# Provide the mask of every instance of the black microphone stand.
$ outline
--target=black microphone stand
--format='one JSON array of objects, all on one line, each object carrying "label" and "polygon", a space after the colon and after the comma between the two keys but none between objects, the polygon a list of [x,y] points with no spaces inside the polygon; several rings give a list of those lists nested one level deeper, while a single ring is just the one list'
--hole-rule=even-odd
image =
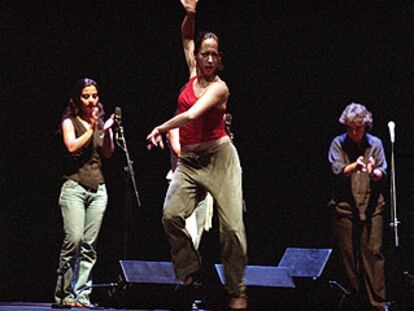
[{"label": "black microphone stand", "polygon": [[[115,136],[117,145],[124,151],[126,158],[127,165],[124,168],[125,171],[131,182],[135,197],[138,209],[141,205],[140,197],[138,192],[137,185],[135,178],[135,172],[133,166],[133,162],[130,157],[127,146],[126,140],[124,134],[124,129],[120,122],[121,121],[116,120]],[[127,255],[128,226],[129,216],[130,209],[129,207],[124,216],[125,217],[124,236],[124,243],[123,252],[125,259]],[[125,203],[129,206],[130,204],[131,206],[130,193],[128,193],[126,198],[127,202]]]},{"label": "black microphone stand", "polygon": [[394,241],[394,245],[395,247],[399,247],[399,241],[398,226],[400,223],[398,220],[397,216],[396,195],[395,171],[394,149],[394,139],[391,139],[391,165],[390,186],[390,205],[391,209],[390,213],[391,221],[389,225],[393,229]]}]

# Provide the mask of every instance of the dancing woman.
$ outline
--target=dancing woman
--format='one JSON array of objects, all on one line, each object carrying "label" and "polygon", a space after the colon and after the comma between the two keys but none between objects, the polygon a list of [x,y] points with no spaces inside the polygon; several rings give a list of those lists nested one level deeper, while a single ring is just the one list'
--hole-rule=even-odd
[{"label": "dancing woman", "polygon": [[189,71],[189,80],[178,97],[178,110],[176,116],[154,128],[147,138],[152,146],[163,147],[162,135],[175,128],[179,128],[181,150],[176,171],[173,176],[164,204],[163,225],[171,245],[171,255],[177,277],[185,286],[192,283],[200,268],[200,257],[192,242],[191,237],[185,227],[185,221],[193,212],[197,205],[205,196],[207,191],[211,194],[216,204],[220,225],[221,254],[224,267],[225,287],[229,297],[228,307],[232,309],[244,309],[248,306],[243,278],[247,261],[247,245],[243,218],[241,168],[237,151],[226,131],[223,116],[226,112],[229,90],[225,82],[219,77],[218,72],[221,66],[222,52],[219,38],[212,32],[203,32],[194,42],[196,4],[196,0],[180,0],[186,12],[181,29],[185,58]]}]

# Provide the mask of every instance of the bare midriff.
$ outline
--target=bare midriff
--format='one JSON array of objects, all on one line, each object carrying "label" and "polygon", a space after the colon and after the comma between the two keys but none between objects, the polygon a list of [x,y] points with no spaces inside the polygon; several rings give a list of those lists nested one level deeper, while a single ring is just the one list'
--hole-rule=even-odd
[{"label": "bare midriff", "polygon": [[227,136],[223,136],[215,140],[208,141],[196,144],[186,145],[182,145],[180,149],[184,152],[199,152],[204,151],[214,146],[217,146],[223,143],[230,141],[230,137]]}]

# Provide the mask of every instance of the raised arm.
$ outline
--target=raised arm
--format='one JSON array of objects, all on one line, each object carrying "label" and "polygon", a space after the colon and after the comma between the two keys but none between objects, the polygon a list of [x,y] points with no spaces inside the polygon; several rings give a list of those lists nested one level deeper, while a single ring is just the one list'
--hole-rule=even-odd
[{"label": "raised arm", "polygon": [[181,30],[183,46],[185,59],[189,70],[190,77],[193,77],[196,73],[196,67],[194,54],[195,46],[194,40],[195,28],[195,17],[197,0],[180,0],[187,14],[185,16],[181,26]]}]

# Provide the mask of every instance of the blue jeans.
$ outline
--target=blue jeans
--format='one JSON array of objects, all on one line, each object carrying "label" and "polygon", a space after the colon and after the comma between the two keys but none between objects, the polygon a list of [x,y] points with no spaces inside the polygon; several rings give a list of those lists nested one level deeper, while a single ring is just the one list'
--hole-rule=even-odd
[{"label": "blue jeans", "polygon": [[78,297],[78,302],[85,304],[90,304],[89,295],[92,289],[81,291],[81,289],[91,284],[91,272],[97,258],[95,247],[102,222],[107,203],[107,194],[105,184],[100,185],[96,193],[87,190],[76,182],[71,180],[66,180],[62,186],[59,201],[63,218],[64,230],[65,235],[60,254],[59,270],[57,284],[55,292],[55,301],[59,303],[73,303]]}]

